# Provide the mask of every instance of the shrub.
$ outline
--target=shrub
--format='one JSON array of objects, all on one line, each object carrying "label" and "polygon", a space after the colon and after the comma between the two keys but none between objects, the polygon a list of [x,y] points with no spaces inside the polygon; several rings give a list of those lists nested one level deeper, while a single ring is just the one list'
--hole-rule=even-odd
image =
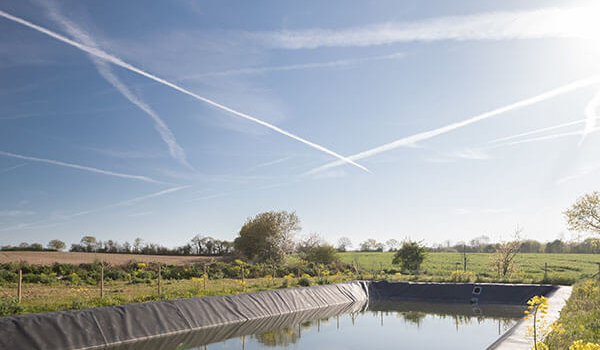
[{"label": "shrub", "polygon": [[303,277],[298,280],[298,285],[307,287],[311,285],[310,279],[306,277]]},{"label": "shrub", "polygon": [[414,271],[419,271],[420,267],[424,260],[426,255],[425,248],[419,242],[409,241],[404,241],[401,248],[396,252],[392,263],[400,265],[401,269],[416,272]]},{"label": "shrub", "polygon": [[7,282],[12,283],[17,282],[18,278],[18,274],[11,271],[4,270],[0,270],[0,282]]},{"label": "shrub", "polygon": [[6,299],[2,298],[1,300],[0,298],[0,316],[7,316],[21,313],[25,310],[24,309],[23,305],[18,303],[15,299]]}]

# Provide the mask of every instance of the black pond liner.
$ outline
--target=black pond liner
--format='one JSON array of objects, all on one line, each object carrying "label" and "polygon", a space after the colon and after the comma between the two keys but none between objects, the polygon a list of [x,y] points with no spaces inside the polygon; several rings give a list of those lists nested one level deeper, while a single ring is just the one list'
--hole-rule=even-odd
[{"label": "black pond liner", "polygon": [[112,347],[127,349],[129,344],[140,341],[149,342],[148,347],[161,348],[161,344],[171,344],[178,339],[190,343],[205,344],[238,335],[252,334],[262,330],[283,327],[305,321],[363,310],[370,304],[371,311],[381,305],[389,310],[388,302],[402,301],[452,303],[461,304],[459,309],[474,311],[484,309],[494,310],[494,305],[524,305],[528,299],[535,295],[548,295],[558,287],[546,285],[478,284],[423,283],[372,281],[353,281],[338,284],[299,288],[273,290],[246,294],[170,300],[89,309],[14,316],[0,318],[0,349],[84,349]]}]

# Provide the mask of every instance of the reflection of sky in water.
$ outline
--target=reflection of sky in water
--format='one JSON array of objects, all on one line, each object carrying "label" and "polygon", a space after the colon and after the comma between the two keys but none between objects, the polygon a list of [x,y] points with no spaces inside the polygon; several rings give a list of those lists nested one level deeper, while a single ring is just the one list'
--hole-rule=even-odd
[{"label": "reflection of sky in water", "polygon": [[463,350],[474,349],[484,349],[517,322],[512,318],[496,318],[481,316],[447,315],[438,315],[415,311],[367,311],[354,314],[347,314],[309,322],[248,336],[238,337],[196,348],[200,350],[233,349],[242,349],[246,350],[271,348],[304,349],[316,350],[357,349],[363,350],[374,349],[459,349]]}]

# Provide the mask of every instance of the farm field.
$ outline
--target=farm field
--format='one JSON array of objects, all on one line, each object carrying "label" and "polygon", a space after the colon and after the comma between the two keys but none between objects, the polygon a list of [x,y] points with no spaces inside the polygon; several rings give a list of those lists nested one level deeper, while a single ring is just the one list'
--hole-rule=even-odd
[{"label": "farm field", "polygon": [[[205,262],[213,257],[193,256],[177,256],[155,255],[129,254],[91,253],[81,252],[58,252],[36,251],[0,251],[0,263],[16,263],[23,262],[33,265],[51,265],[55,263],[66,264],[71,264],[92,263],[102,261],[115,266],[122,266],[132,261],[139,262],[158,262],[170,265],[184,265]],[[219,259],[219,257],[214,258]]]},{"label": "farm field", "polygon": [[[545,264],[547,264],[548,278],[549,282],[559,284],[571,284],[580,279],[591,277],[599,272],[600,254],[561,254],[521,253],[515,258],[518,270],[509,277],[508,281],[527,283],[541,282],[544,277]],[[463,253],[428,253],[423,264],[420,279],[425,280],[436,277],[449,277],[457,268],[457,262],[459,270],[463,270]],[[360,268],[374,271],[394,268],[391,263],[394,255],[392,252],[346,252],[339,254],[342,262],[356,265]],[[481,280],[493,280],[498,278],[490,263],[491,253],[467,253],[467,271],[471,271]]]}]

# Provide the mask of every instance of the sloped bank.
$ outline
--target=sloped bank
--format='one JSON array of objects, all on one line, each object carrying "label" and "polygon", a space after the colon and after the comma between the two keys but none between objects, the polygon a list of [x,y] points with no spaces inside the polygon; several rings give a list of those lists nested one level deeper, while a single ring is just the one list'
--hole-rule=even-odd
[{"label": "sloped bank", "polygon": [[[256,293],[160,301],[119,306],[15,316],[0,318],[0,349],[85,349],[103,347],[164,336],[181,334],[191,331],[284,315],[290,316],[275,318],[269,322],[287,322],[308,317],[361,310],[371,301],[419,301],[452,303],[522,305],[534,295],[553,295],[560,287],[544,285],[463,284],[353,281],[332,285],[265,291]],[[254,329],[252,325],[260,325],[264,322],[249,322],[249,327]]]}]

